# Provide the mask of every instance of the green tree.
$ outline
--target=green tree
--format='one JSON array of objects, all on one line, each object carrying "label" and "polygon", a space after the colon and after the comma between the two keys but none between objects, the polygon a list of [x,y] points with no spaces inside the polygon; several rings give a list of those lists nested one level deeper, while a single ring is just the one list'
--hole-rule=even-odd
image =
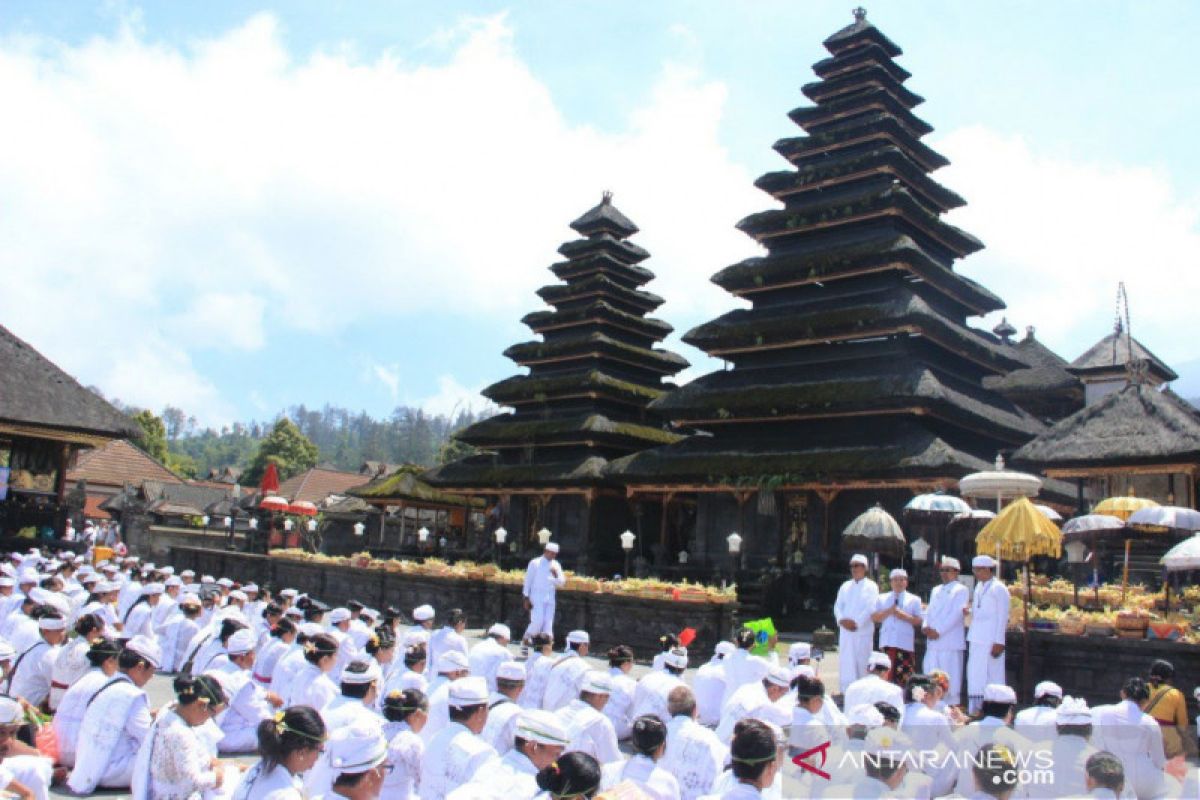
[{"label": "green tree", "polygon": [[134,443],[158,461],[165,465],[168,457],[168,450],[166,430],[163,420],[152,412],[148,410],[141,410],[132,416],[141,430],[141,434],[135,438]]},{"label": "green tree", "polygon": [[290,419],[282,416],[271,431],[261,442],[258,450],[242,479],[243,485],[258,485],[269,462],[275,464],[281,481],[315,466],[319,457],[319,449],[312,441],[308,439]]},{"label": "green tree", "polygon": [[441,447],[438,454],[438,463],[444,465],[477,454],[480,450],[452,436]]},{"label": "green tree", "polygon": [[196,460],[187,455],[172,452],[167,454],[166,466],[179,477],[187,479],[193,479],[197,477],[198,473],[198,466]]}]

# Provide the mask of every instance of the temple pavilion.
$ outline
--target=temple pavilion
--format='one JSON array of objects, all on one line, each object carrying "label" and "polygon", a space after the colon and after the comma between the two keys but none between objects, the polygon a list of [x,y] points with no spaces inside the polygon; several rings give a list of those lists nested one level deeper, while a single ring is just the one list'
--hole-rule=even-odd
[{"label": "temple pavilion", "polygon": [[538,530],[554,530],[565,560],[583,570],[596,557],[613,561],[620,559],[619,534],[635,524],[622,486],[606,472],[610,461],[647,448],[679,441],[683,436],[665,429],[662,417],[648,406],[674,386],[665,380],[688,366],[684,358],[656,346],[673,330],[669,324],[648,316],[665,301],[642,288],[655,277],[643,264],[650,254],[630,240],[639,228],[613,205],[611,194],[605,192],[601,202],[569,225],[580,237],[558,248],[564,259],[549,268],[560,281],[537,291],[549,308],[527,314],[522,321],[541,339],[512,345],[504,354],[529,372],[500,381],[482,392],[488,399],[513,409],[468,427],[456,437],[486,452],[429,471],[423,478],[441,490],[486,497],[492,508],[489,532],[502,525],[509,533],[508,545],[516,551],[536,550]]}]

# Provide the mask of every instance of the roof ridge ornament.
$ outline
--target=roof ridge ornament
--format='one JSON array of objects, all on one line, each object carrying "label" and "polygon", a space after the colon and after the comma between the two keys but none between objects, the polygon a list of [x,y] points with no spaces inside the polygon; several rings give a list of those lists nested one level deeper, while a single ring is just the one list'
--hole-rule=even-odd
[{"label": "roof ridge ornament", "polygon": [[867,11],[864,7],[859,6],[851,10],[856,23],[863,23],[866,21]]},{"label": "roof ridge ornament", "polygon": [[613,192],[609,190],[604,190],[602,193],[602,200],[601,205],[611,205],[611,201],[613,196]]}]

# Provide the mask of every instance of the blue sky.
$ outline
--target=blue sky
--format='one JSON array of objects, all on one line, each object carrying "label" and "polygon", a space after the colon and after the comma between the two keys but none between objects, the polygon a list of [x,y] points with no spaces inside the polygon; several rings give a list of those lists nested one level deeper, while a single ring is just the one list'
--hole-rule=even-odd
[{"label": "blue sky", "polygon": [[[0,320],[81,378],[127,400],[159,408],[170,401],[211,422],[270,415],[287,404],[330,402],[383,414],[402,401],[446,411],[515,369],[499,352],[529,335],[517,320],[533,308],[569,222],[608,189],[636,223],[660,280],[650,286],[668,299],[660,314],[680,332],[734,305],[707,277],[756,248],[732,228],[741,216],[771,205],[749,184],[761,172],[783,166],[770,143],[796,131],[784,114],[798,104],[824,37],[850,21],[850,2],[255,3],[83,3],[7,1],[0,15],[0,100],[18,121],[0,157],[0,267],[12,290],[0,293]],[[952,219],[989,244],[961,267],[1009,301],[1009,319],[1072,358],[1109,330],[1117,279],[1130,286],[1135,335],[1176,365],[1200,359],[1190,326],[1200,275],[1200,162],[1193,153],[1200,101],[1191,58],[1200,5],[1193,3],[880,2],[868,5],[870,19],[903,47],[910,87],[928,100],[917,112],[938,130],[927,140],[955,163],[937,176],[970,203]],[[702,370],[710,366],[694,351],[672,342]]]}]

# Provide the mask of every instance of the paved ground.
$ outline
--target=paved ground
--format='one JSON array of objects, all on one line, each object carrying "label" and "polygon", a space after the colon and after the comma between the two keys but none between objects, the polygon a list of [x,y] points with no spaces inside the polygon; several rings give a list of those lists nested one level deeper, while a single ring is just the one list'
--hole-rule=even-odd
[{"label": "paved ground", "polygon": [[[147,688],[152,708],[158,708],[174,700],[171,676],[160,675],[153,678]],[[836,687],[837,665],[837,653],[829,653],[821,665],[821,672],[828,685],[831,680]],[[639,664],[634,667],[633,676],[635,679],[648,672],[648,666]],[[472,643],[483,637],[483,630],[467,631],[467,637]],[[112,792],[97,792],[96,796],[110,797],[114,798],[127,797],[128,793]],[[711,654],[697,654],[693,655],[693,665],[698,666],[709,658]],[[51,792],[52,797],[70,798],[75,796],[59,788]],[[599,670],[607,668],[607,662],[597,659],[589,658]],[[249,764],[256,760],[252,757],[241,757],[229,760]],[[786,646],[781,645],[781,657],[786,659]],[[785,796],[795,796],[786,790],[789,780],[785,784]],[[512,650],[519,657],[519,648],[513,645]],[[694,675],[695,667],[688,670],[687,675]]]}]

